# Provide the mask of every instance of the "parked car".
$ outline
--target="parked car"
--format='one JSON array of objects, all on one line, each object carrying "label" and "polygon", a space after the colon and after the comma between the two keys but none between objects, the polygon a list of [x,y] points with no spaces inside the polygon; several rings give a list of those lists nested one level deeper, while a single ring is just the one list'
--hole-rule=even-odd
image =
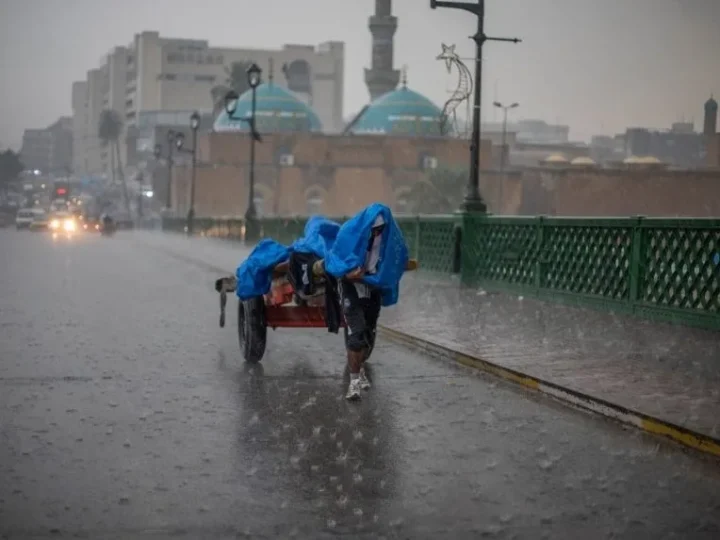
[{"label": "parked car", "polygon": [[22,209],[17,212],[15,222],[17,229],[29,229],[31,225],[36,219],[39,215],[44,215],[44,211],[40,209],[32,208],[28,209]]}]

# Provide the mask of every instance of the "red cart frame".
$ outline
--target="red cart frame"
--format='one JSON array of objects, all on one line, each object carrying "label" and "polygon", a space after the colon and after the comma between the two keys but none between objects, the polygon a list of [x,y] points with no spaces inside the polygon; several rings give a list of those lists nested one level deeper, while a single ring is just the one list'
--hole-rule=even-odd
[{"label": "red cart frame", "polygon": [[[271,290],[264,296],[238,302],[238,330],[241,349],[246,360],[250,362],[259,362],[264,354],[267,328],[327,328],[324,288],[325,274],[323,259],[313,265],[312,273],[314,278],[318,280],[319,292],[311,297],[300,298],[288,278],[289,262],[283,262],[274,268]],[[236,276],[229,276],[216,280],[215,289],[220,295],[220,326],[225,327],[225,311],[228,293],[235,292],[237,285]],[[418,267],[418,262],[411,258],[406,266],[406,271],[415,271]],[[361,278],[349,275],[346,279],[357,280]],[[340,327],[344,327],[345,323],[341,320]]]}]

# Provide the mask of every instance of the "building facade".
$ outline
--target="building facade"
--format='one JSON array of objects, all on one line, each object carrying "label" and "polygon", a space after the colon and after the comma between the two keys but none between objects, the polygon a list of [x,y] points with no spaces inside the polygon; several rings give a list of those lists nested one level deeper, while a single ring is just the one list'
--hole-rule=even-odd
[{"label": "building facade", "polygon": [[[469,141],[455,138],[367,135],[340,136],[311,133],[277,133],[264,135],[262,144],[256,145],[255,203],[260,216],[286,216],[314,214],[345,215],[353,214],[366,205],[378,201],[388,204],[397,212],[409,211],[407,196],[415,183],[426,181],[433,170],[441,169],[467,170],[469,157]],[[250,136],[216,132],[203,135],[199,143],[200,157],[196,174],[196,216],[242,216],[247,208],[250,164]],[[188,210],[191,171],[189,163],[173,168],[172,209],[180,216]],[[481,164],[486,167],[493,161],[490,141],[483,141],[481,149]],[[167,170],[159,167],[156,185],[161,185],[167,176]]]},{"label": "building facade", "polygon": [[672,166],[683,168],[693,168],[703,166],[705,162],[706,151],[705,144],[705,137],[701,134],[692,131],[688,131],[684,124],[676,124],[673,129],[666,131],[658,131],[641,128],[627,128],[624,139],[626,156],[652,156]]},{"label": "building facade", "polygon": [[38,170],[44,175],[66,176],[73,170],[73,120],[69,117],[62,117],[45,129],[27,129],[24,133],[20,153],[22,162],[27,169]]},{"label": "building facade", "polygon": [[231,84],[233,65],[247,65],[255,61],[263,70],[263,78],[287,89],[315,110],[326,132],[339,132],[343,125],[344,44],[340,42],[326,42],[316,46],[288,45],[276,50],[225,48],[211,47],[207,40],[163,38],[156,32],[147,31],[136,35],[128,46],[116,47],[103,57],[100,67],[89,71],[86,80],[73,85],[74,140],[82,141],[76,161],[80,174],[106,174],[109,166],[109,151],[97,140],[97,129],[101,112],[106,109],[113,109],[123,121],[121,156],[123,163],[130,161],[137,149],[127,150],[127,143],[141,139],[136,130],[147,127],[147,119],[157,113],[198,111],[202,113],[213,113],[218,95],[222,96]]}]

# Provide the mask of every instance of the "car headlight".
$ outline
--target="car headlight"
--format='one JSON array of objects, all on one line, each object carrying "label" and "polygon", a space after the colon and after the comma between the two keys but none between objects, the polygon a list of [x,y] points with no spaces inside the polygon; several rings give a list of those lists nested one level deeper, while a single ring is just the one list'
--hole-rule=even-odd
[{"label": "car headlight", "polygon": [[55,219],[53,219],[50,223],[50,228],[53,229],[58,229],[60,225],[60,224],[59,220]]},{"label": "car headlight", "polygon": [[68,219],[66,220],[65,220],[63,224],[63,228],[66,232],[70,232],[75,231],[76,227],[74,220]]}]

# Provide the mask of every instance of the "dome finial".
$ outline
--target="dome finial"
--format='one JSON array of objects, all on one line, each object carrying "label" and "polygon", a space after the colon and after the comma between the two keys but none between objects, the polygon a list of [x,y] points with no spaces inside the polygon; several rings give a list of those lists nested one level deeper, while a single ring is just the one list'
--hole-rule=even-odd
[{"label": "dome finial", "polygon": [[274,61],[272,57],[271,56],[268,60],[268,80],[270,85],[272,85],[274,80]]},{"label": "dome finial", "polygon": [[407,79],[407,75],[408,67],[406,63],[402,68],[402,74],[401,81],[402,87],[403,89],[407,89],[407,83],[408,83]]}]

